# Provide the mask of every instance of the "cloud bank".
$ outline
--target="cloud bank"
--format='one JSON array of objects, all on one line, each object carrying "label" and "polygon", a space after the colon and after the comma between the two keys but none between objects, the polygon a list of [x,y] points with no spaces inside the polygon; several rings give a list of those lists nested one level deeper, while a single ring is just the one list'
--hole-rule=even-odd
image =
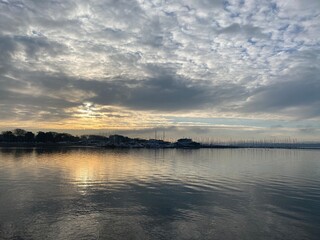
[{"label": "cloud bank", "polygon": [[166,1],[146,0],[118,1],[110,0],[70,1],[0,0],[0,117],[3,126],[11,122],[19,124],[28,121],[45,124],[49,123],[71,125],[78,120],[90,118],[95,127],[110,125],[116,126],[119,118],[123,119],[123,125],[154,125],[170,123],[168,119],[180,117],[258,119],[300,121],[301,125],[307,125],[302,121],[319,120],[320,116],[320,26],[320,2],[316,0],[297,0],[293,1],[275,0],[220,0],[216,1],[202,0],[176,0]]}]

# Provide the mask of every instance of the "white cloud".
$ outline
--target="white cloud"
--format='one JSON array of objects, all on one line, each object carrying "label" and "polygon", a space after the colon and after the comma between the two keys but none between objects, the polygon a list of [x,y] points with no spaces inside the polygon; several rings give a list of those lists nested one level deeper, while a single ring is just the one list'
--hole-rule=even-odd
[{"label": "white cloud", "polygon": [[[212,99],[202,100],[198,108],[204,112],[210,111],[225,115],[246,115],[240,110],[259,103],[252,102],[257,98],[258,91],[281,85],[282,81],[290,85],[290,81],[297,85],[303,84],[306,70],[313,77],[312,81],[317,82],[320,45],[320,2],[316,0],[296,0],[292,1],[282,0],[232,0],[227,1],[193,0],[153,0],[122,1],[110,0],[71,1],[65,0],[48,1],[24,0],[0,1],[0,47],[2,54],[0,58],[0,88],[6,94],[14,88],[13,83],[8,87],[6,76],[16,79],[16,83],[24,82],[26,87],[34,82],[33,78],[49,79],[53,75],[63,76],[69,79],[106,82],[104,86],[115,79],[129,81],[141,80],[146,83],[158,79],[159,74],[169,75],[174,79],[179,79],[187,86],[191,81],[193,90],[198,91],[197,83],[206,83],[206,91],[219,95],[216,90],[226,91],[224,85],[237,86],[232,89],[242,89],[241,96],[248,96],[247,102],[237,95],[210,106]],[[46,95],[42,97],[53,97],[67,103],[66,108],[70,107],[69,101],[79,106],[91,96],[96,93],[89,89],[74,89],[81,93],[77,100],[69,99],[66,94]],[[291,106],[290,117],[303,118],[304,111],[298,106]],[[311,104],[305,117],[318,118],[316,100]],[[285,105],[280,102],[273,112],[275,118],[284,113],[281,107]],[[270,111],[263,108],[251,113],[256,116],[266,114],[272,118]],[[130,108],[134,106],[122,100],[123,108]],[[180,104],[173,104],[178,112]],[[66,111],[59,105],[64,117]],[[21,88],[21,84],[17,84],[16,88]],[[51,86],[46,80],[47,88]],[[41,109],[46,107],[39,103]],[[32,104],[37,104],[33,99]]]}]

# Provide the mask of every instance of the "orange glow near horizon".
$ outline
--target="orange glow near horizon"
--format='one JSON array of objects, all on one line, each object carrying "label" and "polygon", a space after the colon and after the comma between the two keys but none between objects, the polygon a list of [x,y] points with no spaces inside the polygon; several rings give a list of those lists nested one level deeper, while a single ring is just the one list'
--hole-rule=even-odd
[{"label": "orange glow near horizon", "polygon": [[84,104],[78,107],[68,109],[66,113],[70,117],[47,121],[43,120],[43,116],[36,116],[31,120],[26,120],[14,119],[6,121],[1,121],[0,128],[5,129],[25,128],[28,129],[44,129],[77,130],[92,130],[101,129],[124,130],[141,129],[159,126],[165,126],[168,124],[167,119],[159,114],[153,114],[143,111],[134,111],[117,107],[96,105],[88,102],[85,102]]}]

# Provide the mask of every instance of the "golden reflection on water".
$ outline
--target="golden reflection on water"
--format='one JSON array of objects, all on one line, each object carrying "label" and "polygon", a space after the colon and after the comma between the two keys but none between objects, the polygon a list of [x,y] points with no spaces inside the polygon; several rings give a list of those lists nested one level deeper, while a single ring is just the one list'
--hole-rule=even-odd
[{"label": "golden reflection on water", "polygon": [[0,149],[0,206],[5,206],[0,209],[0,239],[99,239],[143,239],[228,239],[239,238],[262,239],[266,229],[270,239],[289,237],[285,239],[318,239],[319,193],[319,151],[265,150],[242,149],[216,150],[212,149],[192,150],[123,150],[89,149]]},{"label": "golden reflection on water", "polygon": [[[213,177],[228,174],[240,180],[249,169],[257,166],[255,161],[251,164],[239,164],[239,162],[251,161],[247,159],[248,154],[247,150],[231,151],[214,151],[209,150],[197,151],[193,151],[191,156],[189,151],[171,150],[131,150],[121,149],[122,150],[101,149],[14,149],[16,150],[0,151],[0,159],[8,158],[7,162],[11,164],[23,165],[23,168],[10,167],[10,172],[14,175],[19,174],[17,171],[24,169],[35,177],[46,172],[54,172],[71,183],[75,184],[83,189],[87,188],[95,184],[110,184],[114,185],[139,181],[142,182],[153,181],[158,178],[167,178],[169,175],[171,179],[183,181],[189,181],[192,176],[199,176],[199,171],[201,171],[201,177]],[[250,155],[260,158],[272,158],[273,153],[278,157],[283,153],[289,158],[296,158],[296,152],[268,151],[259,151],[250,150]],[[259,162],[259,173],[268,172],[271,168],[270,161],[263,161]],[[295,165],[289,164],[293,171],[297,171]],[[199,161],[200,157],[202,159],[212,159],[212,161]],[[290,152],[290,156],[286,155]],[[228,158],[228,162],[224,160]]]},{"label": "golden reflection on water", "polygon": [[[7,162],[16,166],[9,166],[7,172],[11,174],[11,179],[15,179],[19,175],[28,179],[46,179],[55,178],[64,183],[68,184],[68,188],[62,187],[63,191],[77,192],[83,195],[94,189],[118,190],[131,184],[150,188],[161,182],[167,184],[191,184],[193,189],[200,189],[204,187],[223,189],[228,181],[244,182],[249,181],[253,176],[261,181],[268,181],[281,174],[284,170],[290,175],[299,173],[301,167],[297,164],[285,164],[285,169],[281,161],[277,161],[278,157],[292,159],[299,159],[299,152],[292,151],[236,150],[203,150],[199,151],[171,150],[120,149],[116,150],[108,149],[68,149],[33,149],[25,150],[19,149],[8,151],[0,151],[0,159],[8,158]],[[257,158],[262,161],[252,161]],[[298,182],[304,182],[303,177]]]},{"label": "golden reflection on water", "polygon": [[[33,154],[40,168],[55,169],[63,175],[63,177],[76,184],[84,189],[93,185],[110,183],[114,184],[133,181],[138,179],[145,181],[155,175],[163,173],[167,170],[165,169],[155,163],[154,159],[145,158],[141,158],[142,155],[137,152],[139,151],[123,151],[111,150],[84,149],[64,151],[49,153],[42,153],[36,150],[35,150]],[[136,161],[138,157],[140,161]]]}]

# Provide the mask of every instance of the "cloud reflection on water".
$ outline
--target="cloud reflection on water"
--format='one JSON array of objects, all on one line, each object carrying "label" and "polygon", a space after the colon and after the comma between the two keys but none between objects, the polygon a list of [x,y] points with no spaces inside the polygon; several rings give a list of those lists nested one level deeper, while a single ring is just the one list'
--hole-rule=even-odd
[{"label": "cloud reflection on water", "polygon": [[95,149],[62,149],[56,150],[38,149],[25,151],[21,150],[0,150],[0,189],[1,193],[0,200],[1,206],[7,206],[1,210],[0,238],[9,239],[20,236],[24,239],[95,239],[107,236],[111,239],[159,239],[163,238],[178,239],[214,239],[255,238],[314,239],[318,231],[315,227],[319,221],[320,207],[318,203],[320,198],[317,151],[257,150],[209,150],[205,149],[197,151],[171,150],[117,150],[107,151]]}]

